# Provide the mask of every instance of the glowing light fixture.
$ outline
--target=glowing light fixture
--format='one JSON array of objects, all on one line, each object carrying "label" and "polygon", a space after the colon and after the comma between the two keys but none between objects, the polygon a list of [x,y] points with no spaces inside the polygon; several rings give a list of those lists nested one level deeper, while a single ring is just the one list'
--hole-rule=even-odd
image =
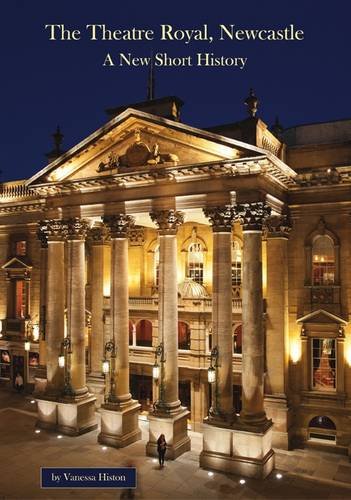
[{"label": "glowing light fixture", "polygon": [[210,383],[214,383],[216,380],[216,371],[214,367],[212,366],[211,365],[208,369],[207,373],[208,377],[208,382]]},{"label": "glowing light fixture", "polygon": [[65,364],[65,358],[64,354],[60,354],[58,357],[58,364],[60,368],[64,368]]},{"label": "glowing light fixture", "polygon": [[277,479],[282,479],[283,475],[281,473],[277,473],[276,476]]},{"label": "glowing light fixture", "polygon": [[158,380],[160,376],[160,366],[156,361],[153,366],[152,371],[152,375],[154,380]]},{"label": "glowing light fixture", "polygon": [[105,359],[105,360],[102,361],[102,371],[104,374],[108,374],[109,373],[110,365],[109,361]]},{"label": "glowing light fixture", "polygon": [[63,436],[61,435],[57,435],[57,439],[62,439]]},{"label": "glowing light fixture", "polygon": [[38,429],[36,429],[35,432],[37,434],[39,434],[41,431]]},{"label": "glowing light fixture", "polygon": [[29,352],[27,351],[29,351],[31,346],[30,341],[26,340],[24,344],[24,347],[25,351]]},{"label": "glowing light fixture", "polygon": [[296,339],[292,341],[290,347],[290,354],[291,360],[293,364],[297,364],[299,361],[301,357],[301,353],[300,344],[299,340]]},{"label": "glowing light fixture", "polygon": [[246,483],[245,479],[240,479],[239,482],[242,486],[243,485]]}]

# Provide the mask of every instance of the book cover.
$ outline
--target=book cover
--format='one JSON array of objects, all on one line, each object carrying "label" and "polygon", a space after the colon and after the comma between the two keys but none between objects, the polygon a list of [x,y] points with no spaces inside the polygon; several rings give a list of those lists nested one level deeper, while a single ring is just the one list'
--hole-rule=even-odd
[{"label": "book cover", "polygon": [[351,413],[350,242],[351,131],[348,2],[324,2],[217,2],[212,4],[149,2],[117,3],[109,0],[50,3],[15,0],[2,7],[1,66],[0,291],[0,498],[191,498],[246,497],[330,498],[351,496]]}]

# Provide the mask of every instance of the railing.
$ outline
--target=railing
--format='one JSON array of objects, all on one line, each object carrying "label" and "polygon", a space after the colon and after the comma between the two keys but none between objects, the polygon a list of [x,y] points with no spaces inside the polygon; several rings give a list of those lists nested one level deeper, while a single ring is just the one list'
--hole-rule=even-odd
[{"label": "railing", "polygon": [[[199,308],[203,310],[208,310],[212,308],[212,298],[179,298],[178,303],[180,308],[190,309]],[[129,297],[129,306],[134,308],[140,306],[149,306],[150,308],[154,308],[158,306],[158,299],[157,295],[152,297]],[[237,312],[241,312],[242,308],[242,298],[233,298],[232,303],[233,311]]]},{"label": "railing", "polygon": [[25,185],[25,181],[15,181],[13,182],[5,182],[0,185],[0,200],[4,201],[8,201],[26,198],[36,196],[34,192]]}]

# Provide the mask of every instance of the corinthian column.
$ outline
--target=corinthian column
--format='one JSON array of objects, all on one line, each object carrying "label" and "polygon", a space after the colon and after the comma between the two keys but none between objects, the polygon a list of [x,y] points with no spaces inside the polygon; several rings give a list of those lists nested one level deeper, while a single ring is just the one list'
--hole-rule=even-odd
[{"label": "corinthian column", "polygon": [[230,421],[234,418],[233,399],[233,372],[232,364],[233,352],[232,329],[232,318],[231,247],[231,237],[232,225],[235,215],[233,207],[229,205],[225,206],[205,209],[204,213],[209,218],[213,232],[213,266],[212,289],[212,344],[218,351],[216,378],[212,395],[212,406],[209,417],[211,419],[219,419]]},{"label": "corinthian column", "polygon": [[150,214],[151,219],[158,225],[159,231],[159,253],[160,257],[159,266],[159,287],[158,291],[159,299],[158,322],[159,340],[163,345],[165,356],[160,384],[162,384],[162,397],[156,403],[156,407],[159,412],[171,413],[176,412],[182,407],[178,395],[178,303],[177,280],[177,244],[176,235],[178,227],[183,221],[183,215],[179,212],[172,210],[163,210],[161,211],[155,211]]},{"label": "corinthian column", "polygon": [[242,402],[241,421],[249,425],[264,425],[267,421],[264,406],[264,342],[263,319],[262,272],[262,224],[270,212],[269,208],[262,202],[238,205],[237,210],[240,217],[243,229],[243,265],[242,298],[243,339],[242,360]]},{"label": "corinthian column", "polygon": [[62,220],[47,220],[41,225],[41,230],[46,233],[48,242],[47,267],[47,288],[48,292],[47,297],[46,325],[47,361],[47,391],[48,395],[57,396],[62,392],[64,382],[62,369],[58,367],[58,358],[61,352],[61,346],[64,336],[64,299],[65,295],[63,275],[64,277],[64,242],[67,232],[67,226]]},{"label": "corinthian column", "polygon": [[73,392],[75,397],[82,397],[88,394],[88,389],[86,385],[85,356],[85,238],[88,227],[86,221],[77,218],[67,219],[68,232],[67,241],[68,264],[67,283],[67,328],[68,334],[71,340],[71,381]]},{"label": "corinthian column", "polygon": [[39,319],[39,356],[40,366],[44,368],[46,365],[46,334],[47,294],[47,285],[48,263],[48,237],[45,222],[40,222],[37,234],[41,244],[40,257],[40,289],[39,312],[40,310]]},{"label": "corinthian column", "polygon": [[155,404],[155,411],[149,415],[149,439],[146,449],[147,455],[157,455],[157,439],[161,433],[165,434],[167,445],[167,457],[173,459],[190,449],[190,440],[187,434],[187,417],[189,413],[181,404],[178,394],[178,304],[177,281],[177,244],[176,235],[178,227],[183,221],[183,214],[172,209],[167,210],[153,211],[150,215],[151,219],[157,224],[159,230],[160,252],[158,297],[159,301],[158,320],[159,343],[163,345],[163,354],[160,361],[161,366],[159,399]]},{"label": "corinthian column", "polygon": [[110,388],[107,403],[103,405],[100,411],[101,415],[101,432],[98,437],[99,442],[116,447],[123,447],[141,438],[141,432],[138,426],[138,413],[141,405],[131,398],[129,382],[129,313],[128,264],[128,230],[134,223],[134,219],[130,216],[123,214],[104,216],[104,223],[109,227],[111,238],[111,299],[110,303],[111,325],[111,338],[114,354],[110,359],[111,366],[110,377]]},{"label": "corinthian column", "polygon": [[89,237],[91,244],[91,259],[92,267],[91,292],[91,375],[101,376],[101,363],[104,356],[104,335],[103,312],[104,288],[104,248],[106,233],[104,226],[93,226],[89,232]]}]

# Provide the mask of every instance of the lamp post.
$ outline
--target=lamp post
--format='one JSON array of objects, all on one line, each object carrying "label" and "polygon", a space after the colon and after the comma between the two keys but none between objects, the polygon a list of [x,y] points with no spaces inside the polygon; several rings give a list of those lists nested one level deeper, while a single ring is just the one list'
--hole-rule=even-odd
[{"label": "lamp post", "polygon": [[164,383],[164,368],[165,358],[164,345],[162,342],[155,348],[155,361],[152,370],[152,375],[155,382],[161,381],[159,383],[159,398],[154,404],[154,408],[157,412],[157,409],[161,409],[165,406],[164,395],[165,390]]},{"label": "lamp post", "polygon": [[219,354],[218,347],[216,346],[212,348],[210,355],[210,365],[208,369],[208,381],[210,385],[211,389],[211,406],[209,410],[209,416],[215,416],[219,414],[218,383],[218,360]]},{"label": "lamp post", "polygon": [[58,363],[60,367],[64,369],[64,388],[63,393],[65,396],[74,397],[74,392],[71,383],[71,375],[70,371],[71,367],[71,359],[72,349],[71,340],[69,337],[65,337],[61,344],[61,352],[58,358]]},{"label": "lamp post", "polygon": [[113,339],[105,343],[104,352],[104,359],[102,362],[102,371],[106,381],[107,375],[109,380],[109,389],[107,399],[105,395],[105,402],[115,404],[118,402],[116,397],[115,390],[115,364],[116,360],[117,352],[116,344],[114,339]]}]

